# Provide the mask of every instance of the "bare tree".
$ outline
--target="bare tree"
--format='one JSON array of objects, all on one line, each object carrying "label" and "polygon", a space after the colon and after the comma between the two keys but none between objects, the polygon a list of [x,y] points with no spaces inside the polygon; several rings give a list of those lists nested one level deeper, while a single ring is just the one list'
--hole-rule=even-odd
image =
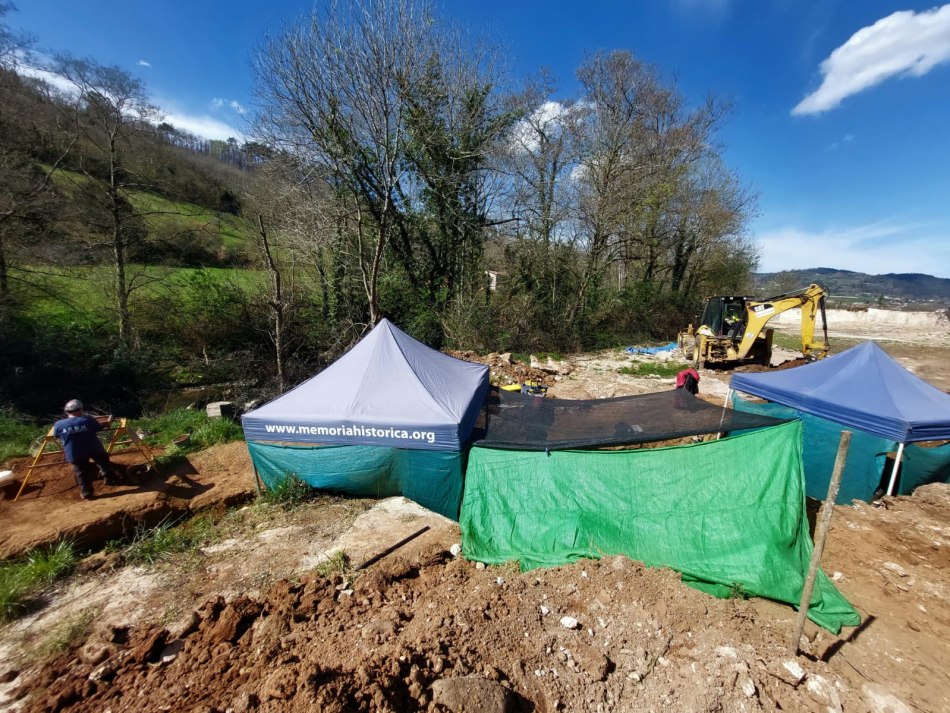
[{"label": "bare tree", "polygon": [[273,323],[273,339],[275,350],[275,362],[278,380],[278,393],[283,393],[285,387],[284,346],[284,335],[287,304],[285,300],[283,284],[283,276],[275,258],[275,252],[270,243],[262,214],[257,215],[258,220],[260,244],[260,251],[264,259],[267,270],[271,278],[271,294],[268,303],[272,313]]},{"label": "bare tree", "polygon": [[73,114],[76,129],[83,138],[83,149],[76,164],[87,180],[82,187],[91,198],[100,200],[109,218],[99,227],[107,242],[114,271],[112,290],[117,317],[119,343],[125,348],[131,347],[131,330],[129,306],[130,295],[141,283],[144,273],[129,275],[129,251],[136,243],[143,242],[148,232],[142,222],[146,212],[138,210],[130,198],[132,192],[144,190],[151,186],[135,170],[137,158],[135,140],[139,135],[149,133],[162,118],[162,111],[151,103],[144,84],[125,70],[118,67],[101,65],[93,60],[61,55],[55,59],[53,70],[74,84],[79,102]]},{"label": "bare tree", "polygon": [[355,202],[355,224],[359,267],[372,325],[380,320],[379,277],[385,251],[396,224],[402,198],[398,188],[406,170],[403,162],[407,144],[405,95],[420,95],[427,68],[433,59],[433,11],[428,2],[407,0],[355,0],[349,4],[331,2],[295,24],[287,26],[278,37],[267,37],[258,51],[254,69],[259,110],[254,124],[258,134],[272,145],[288,151],[310,165],[330,168],[332,182],[345,199]]}]

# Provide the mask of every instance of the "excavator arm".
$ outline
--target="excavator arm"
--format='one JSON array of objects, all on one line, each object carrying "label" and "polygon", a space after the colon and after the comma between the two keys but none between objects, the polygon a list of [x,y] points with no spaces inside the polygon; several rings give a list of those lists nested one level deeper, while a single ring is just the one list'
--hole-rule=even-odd
[{"label": "excavator arm", "polygon": [[[746,358],[770,319],[781,313],[797,307],[801,307],[801,334],[803,355],[810,359],[821,359],[826,355],[829,349],[827,337],[827,325],[825,311],[825,298],[828,291],[815,283],[807,288],[760,301],[747,301],[746,306],[746,321],[741,339],[736,350],[738,359]],[[824,340],[816,343],[814,337],[816,316],[820,310],[824,331]]]}]

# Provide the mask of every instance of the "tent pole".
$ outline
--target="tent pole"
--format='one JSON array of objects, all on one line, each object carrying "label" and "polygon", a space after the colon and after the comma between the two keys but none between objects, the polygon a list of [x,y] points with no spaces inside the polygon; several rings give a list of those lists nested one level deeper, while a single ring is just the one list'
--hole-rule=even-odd
[{"label": "tent pole", "polygon": [[895,486],[897,481],[897,478],[901,464],[905,445],[904,443],[900,443],[899,445],[895,463],[893,467],[887,495],[893,495]]},{"label": "tent pole", "polygon": [[727,394],[724,401],[722,413],[720,423],[720,430],[717,434],[716,440],[719,440],[722,434],[721,429],[724,421],[725,411],[730,400],[732,391],[731,387],[727,389]]},{"label": "tent pole", "polygon": [[852,436],[852,431],[842,430],[837,454],[827,496],[820,517],[816,530],[813,553],[804,585],[798,613],[790,644],[790,651],[793,656],[797,655],[802,634],[829,528],[836,502]]}]

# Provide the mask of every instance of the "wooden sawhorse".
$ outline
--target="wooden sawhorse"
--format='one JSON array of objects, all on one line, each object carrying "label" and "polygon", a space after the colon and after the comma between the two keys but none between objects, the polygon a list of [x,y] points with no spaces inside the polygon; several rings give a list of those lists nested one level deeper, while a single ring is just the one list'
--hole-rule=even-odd
[{"label": "wooden sawhorse", "polygon": [[[132,445],[142,454],[148,464],[153,468],[157,467],[150,447],[141,440],[133,429],[129,428],[126,417],[115,420],[112,415],[93,417],[104,426],[104,432],[112,431],[112,435],[106,453],[111,455],[116,446],[123,446]],[[31,465],[28,469],[14,502],[20,497],[34,469],[55,466],[65,463],[65,454],[60,443],[54,436],[54,430],[52,426],[44,437],[41,445]],[[61,452],[63,456],[53,461],[41,462],[48,456],[55,456]],[[121,436],[126,436],[126,440],[120,440]],[[47,450],[51,445],[53,450]]]}]

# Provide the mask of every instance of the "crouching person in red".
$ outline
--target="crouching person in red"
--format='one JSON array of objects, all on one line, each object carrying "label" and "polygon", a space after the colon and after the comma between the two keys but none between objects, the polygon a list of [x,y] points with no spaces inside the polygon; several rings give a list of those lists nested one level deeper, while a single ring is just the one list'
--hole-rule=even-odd
[{"label": "crouching person in red", "polygon": [[97,434],[103,430],[103,426],[94,418],[83,414],[83,404],[75,399],[68,402],[64,408],[67,418],[57,421],[54,425],[54,435],[62,444],[66,459],[73,467],[76,480],[80,488],[81,497],[87,500],[93,497],[92,477],[90,459],[98,468],[106,485],[117,485],[117,480],[115,471]]}]

